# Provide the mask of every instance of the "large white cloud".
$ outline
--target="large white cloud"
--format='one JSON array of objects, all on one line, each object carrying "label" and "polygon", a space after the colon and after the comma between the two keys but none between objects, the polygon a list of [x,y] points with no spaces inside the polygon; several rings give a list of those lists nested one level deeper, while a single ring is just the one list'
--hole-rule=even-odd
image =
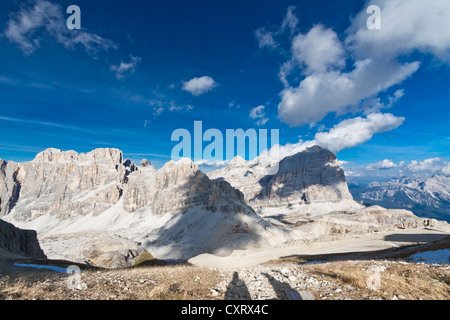
[{"label": "large white cloud", "polygon": [[83,46],[88,53],[94,54],[101,50],[106,50],[112,48],[117,48],[117,44],[112,41],[103,38],[95,34],[83,31],[79,31],[75,33],[68,30],[61,6],[44,0],[36,0],[33,6],[29,7],[22,7],[21,10],[11,15],[11,19],[7,22],[7,27],[4,34],[10,41],[16,43],[22,49],[25,54],[32,54],[39,46],[44,36],[38,33],[41,29],[45,29],[47,33],[53,37],[56,41],[62,44],[67,48],[72,49],[77,45]]},{"label": "large white cloud", "polygon": [[[445,62],[450,62],[450,2],[446,0],[427,1],[417,0],[382,0],[377,3],[381,8],[381,30],[368,30],[366,23],[369,16],[366,12],[366,7],[357,15],[344,35],[344,41],[340,40],[335,32],[320,25],[315,26],[308,32],[297,35],[291,42],[291,58],[280,67],[280,79],[286,87],[281,93],[281,101],[278,106],[279,120],[292,126],[299,126],[320,121],[329,113],[343,114],[349,111],[377,112],[379,108],[370,106],[367,101],[377,103],[377,95],[401,83],[417,71],[420,65],[417,61],[402,62],[407,55],[415,51],[430,53]],[[304,78],[297,84],[289,84],[287,77],[295,71],[300,72]],[[352,60],[354,65],[348,65]]]},{"label": "large white cloud", "polygon": [[374,134],[392,130],[400,126],[403,122],[405,118],[393,116],[392,114],[373,113],[367,116],[367,118],[360,117],[344,120],[335,126],[328,132],[320,132],[315,135],[315,143],[334,152],[335,152],[367,142],[372,138]]},{"label": "large white cloud", "polygon": [[278,107],[278,115],[280,120],[292,126],[300,126],[305,124],[318,122],[323,119],[326,115],[332,112],[343,114],[352,106],[358,104],[363,100],[373,96],[406,79],[419,68],[419,62],[407,63],[402,65],[396,62],[384,62],[381,66],[377,61],[370,59],[359,61],[355,64],[355,69],[348,73],[343,73],[339,71],[332,71],[324,73],[314,73],[304,79],[298,87],[290,87],[285,89],[282,93],[282,99]]},{"label": "large white cloud", "polygon": [[447,62],[450,62],[450,1],[446,0],[434,0],[430,1],[416,0],[378,0],[375,4],[381,7],[381,29],[377,30],[370,30],[365,27],[368,16],[363,9],[354,19],[352,24],[347,31],[348,35],[346,40],[348,47],[356,54],[357,60],[369,56],[378,56],[389,57],[394,59],[400,55],[409,53],[416,50],[426,53],[430,53]]},{"label": "large white cloud", "polygon": [[[300,152],[313,145],[318,145],[335,153],[347,148],[350,148],[369,141],[375,134],[390,131],[400,126],[405,119],[402,117],[397,117],[391,114],[373,113],[365,117],[358,117],[344,120],[337,124],[330,130],[326,132],[318,132],[312,140],[305,141],[301,140],[297,143],[289,144],[282,146],[277,146],[273,153],[279,154],[280,159]],[[387,166],[389,164],[383,163]],[[382,164],[376,164],[379,166]]]},{"label": "large white cloud", "polygon": [[196,77],[190,80],[183,83],[182,89],[190,93],[195,96],[198,96],[207,92],[213,89],[217,85],[214,79],[208,76],[203,76],[201,77]]}]

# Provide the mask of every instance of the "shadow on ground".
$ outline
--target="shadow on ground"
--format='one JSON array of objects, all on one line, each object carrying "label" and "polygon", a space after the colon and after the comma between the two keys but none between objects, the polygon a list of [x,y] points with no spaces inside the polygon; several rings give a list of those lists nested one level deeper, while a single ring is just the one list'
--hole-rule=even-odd
[{"label": "shadow on ground", "polygon": [[[409,240],[413,239],[415,243],[410,243],[403,246],[380,250],[370,251],[350,252],[330,254],[308,255],[295,255],[283,256],[278,260],[301,264],[312,263],[316,263],[354,260],[352,261],[363,260],[407,260],[412,255],[418,252],[439,250],[446,248],[450,248],[450,235],[446,233],[431,235],[415,234],[410,235],[400,234],[395,234],[391,236],[385,236],[385,241],[411,242]],[[404,237],[402,236],[413,236],[411,237]]]},{"label": "shadow on ground", "polygon": [[450,236],[450,234],[443,233],[441,234],[391,234],[384,237],[385,242],[386,241],[397,242],[420,243],[424,243],[436,241],[446,237],[446,236]]}]

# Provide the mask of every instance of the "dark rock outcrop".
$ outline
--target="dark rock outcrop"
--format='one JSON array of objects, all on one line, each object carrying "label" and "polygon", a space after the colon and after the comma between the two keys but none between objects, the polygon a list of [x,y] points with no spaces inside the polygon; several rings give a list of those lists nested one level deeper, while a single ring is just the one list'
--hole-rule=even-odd
[{"label": "dark rock outcrop", "polygon": [[36,231],[30,230],[24,230],[17,228],[13,225],[2,220],[0,220],[0,248],[12,253],[18,254],[24,256],[30,257],[36,259],[45,259],[47,258],[40,246],[37,237]]}]

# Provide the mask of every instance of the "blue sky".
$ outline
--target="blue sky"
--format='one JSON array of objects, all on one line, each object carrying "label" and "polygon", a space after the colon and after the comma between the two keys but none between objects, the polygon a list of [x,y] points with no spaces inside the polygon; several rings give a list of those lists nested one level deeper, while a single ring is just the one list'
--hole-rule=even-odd
[{"label": "blue sky", "polygon": [[[19,1],[4,0],[0,5],[0,158],[17,161],[29,161],[39,152],[49,147],[85,152],[102,147],[117,147],[135,162],[148,157],[157,168],[170,159],[171,150],[177,144],[170,139],[174,129],[183,128],[193,131],[194,120],[203,121],[203,129],[280,129],[280,145],[286,145],[286,153],[309,143],[318,143],[336,152],[350,176],[389,176],[407,173],[450,173],[449,94],[450,72],[450,10],[448,1],[436,0],[425,6],[423,1],[268,1],[131,1]],[[369,30],[366,25],[368,4],[381,6],[381,30]],[[74,3],[81,8],[81,30],[68,30],[66,8]]]}]

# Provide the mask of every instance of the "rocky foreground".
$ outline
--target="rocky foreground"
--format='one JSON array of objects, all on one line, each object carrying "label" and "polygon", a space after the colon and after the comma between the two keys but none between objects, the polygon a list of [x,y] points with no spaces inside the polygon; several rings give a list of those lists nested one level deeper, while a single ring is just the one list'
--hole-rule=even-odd
[{"label": "rocky foreground", "polygon": [[[433,299],[446,300],[450,299],[450,270],[449,266],[383,261],[348,261],[303,266],[289,263],[264,265],[249,269],[238,269],[227,271],[210,268],[200,268],[191,266],[161,267],[147,267],[117,270],[99,271],[86,271],[81,274],[81,280],[85,287],[79,290],[70,289],[67,285],[68,276],[47,271],[40,271],[24,273],[19,272],[6,276],[0,275],[0,299],[53,300],[66,299],[95,300],[147,299],[164,300],[176,299],[241,300],[294,299],[311,300],[354,300],[377,299],[390,300]],[[379,287],[369,288],[368,284],[377,270],[382,270]]]},{"label": "rocky foreground", "polygon": [[[139,266],[128,268],[111,270],[94,268],[81,265],[83,272],[79,274],[79,283],[71,281],[73,275],[18,267],[11,264],[20,260],[8,258],[0,260],[0,300],[15,299],[57,300],[61,299],[90,300],[120,300],[124,299],[167,300],[173,299],[208,300],[377,300],[450,300],[450,264],[415,263],[413,257],[429,250],[449,250],[450,238],[448,237],[429,244],[362,253],[326,255],[318,256],[296,256],[245,268],[224,268],[198,267],[186,264],[174,266]],[[58,261],[47,261],[54,265],[67,266],[70,262]],[[21,263],[29,263],[34,261],[24,259]]]}]

